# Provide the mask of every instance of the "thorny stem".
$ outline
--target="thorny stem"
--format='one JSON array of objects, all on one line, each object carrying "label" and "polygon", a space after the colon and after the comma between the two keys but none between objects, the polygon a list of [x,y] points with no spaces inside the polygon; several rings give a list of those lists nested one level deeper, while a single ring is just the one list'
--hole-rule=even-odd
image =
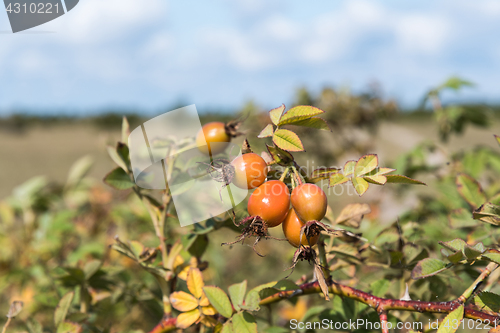
[{"label": "thorny stem", "polygon": [[381,324],[382,333],[389,333],[388,320],[387,311],[383,310],[378,312]]},{"label": "thorny stem", "polygon": [[[377,297],[373,295],[351,287],[336,283],[329,278],[327,282],[330,292],[337,295],[354,300],[367,305],[376,310],[381,318],[381,322],[387,322],[387,311],[394,310],[428,313],[437,313],[448,314],[463,304],[458,299],[446,302],[407,301],[395,299],[388,299]],[[319,293],[322,292],[318,281],[301,284],[297,290],[282,291],[262,299],[259,304],[261,306],[273,304],[293,297]],[[500,318],[498,314],[494,314],[486,311],[478,310],[471,305],[466,305],[464,308],[464,317],[469,319],[478,320],[493,327],[500,325]],[[170,318],[162,320],[150,333],[160,333],[172,331],[176,329],[175,322],[175,318]],[[486,274],[483,279],[487,277]]]},{"label": "thorny stem", "polygon": [[464,292],[457,300],[458,301],[462,303],[465,303],[472,295],[483,281],[498,267],[498,264],[491,262],[486,267],[483,271],[470,287],[467,288]]}]

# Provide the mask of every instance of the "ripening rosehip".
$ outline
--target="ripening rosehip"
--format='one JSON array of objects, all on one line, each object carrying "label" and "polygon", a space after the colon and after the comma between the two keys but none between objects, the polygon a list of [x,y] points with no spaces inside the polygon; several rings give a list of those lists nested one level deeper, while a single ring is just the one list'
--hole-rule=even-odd
[{"label": "ripening rosehip", "polygon": [[282,224],[283,231],[285,236],[290,244],[295,247],[299,247],[301,244],[305,246],[312,246],[316,244],[319,240],[320,234],[310,237],[308,242],[305,232],[302,236],[302,239],[300,238],[301,230],[305,224],[297,215],[293,208],[291,208]]},{"label": "ripening rosehip", "polygon": [[262,157],[254,153],[248,153],[240,156],[231,162],[234,168],[235,173],[232,182],[238,187],[244,189],[253,189],[258,187],[263,184],[266,178],[268,169],[267,163],[265,161]]},{"label": "ripening rosehip", "polygon": [[289,190],[285,183],[278,180],[273,180],[264,183],[255,190],[250,197],[248,203],[248,211],[251,216],[259,216],[266,223],[268,227],[275,227],[282,223],[288,212],[290,205],[290,195]]},{"label": "ripening rosehip", "polygon": [[327,197],[323,190],[315,184],[305,183],[294,188],[291,195],[291,200],[292,206],[300,219],[306,222],[314,220],[319,221],[325,216],[327,208]]},{"label": "ripening rosehip", "polygon": [[224,151],[228,145],[231,140],[231,136],[226,132],[226,128],[224,123],[220,122],[211,122],[204,125],[197,135],[196,140],[196,144],[198,148],[203,154],[210,155],[215,155],[220,153]]}]

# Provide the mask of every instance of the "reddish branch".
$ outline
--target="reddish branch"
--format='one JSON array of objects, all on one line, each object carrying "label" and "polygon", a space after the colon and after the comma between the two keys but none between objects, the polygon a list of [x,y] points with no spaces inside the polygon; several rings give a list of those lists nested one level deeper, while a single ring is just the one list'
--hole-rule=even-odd
[{"label": "reddish branch", "polygon": [[[330,279],[328,282],[330,292],[337,295],[353,299],[374,308],[378,312],[382,324],[387,322],[387,311],[394,310],[448,314],[458,307],[463,304],[459,299],[447,302],[438,302],[406,301],[402,300],[381,298],[351,287],[336,283]],[[278,302],[282,300],[297,296],[320,293],[321,291],[318,281],[303,284],[296,290],[284,291],[276,293],[261,300],[260,305],[266,305]],[[464,316],[470,319],[479,320],[491,326],[497,326],[500,322],[500,317],[496,314],[490,312],[477,309],[472,305],[465,306]],[[170,318],[162,321],[149,333],[161,333],[175,330],[175,318]]]},{"label": "reddish branch", "polygon": [[158,333],[169,332],[177,329],[176,326],[176,318],[164,318],[160,323],[155,326],[149,333]]},{"label": "reddish branch", "polygon": [[[330,280],[328,282],[332,293],[345,297],[350,298],[365,304],[375,309],[380,313],[385,311],[396,310],[447,314],[463,304],[457,300],[446,302],[436,302],[408,301],[393,299],[380,298],[357,289],[336,283]],[[280,292],[263,299],[260,303],[262,305],[275,303],[281,300],[295,296],[318,293],[321,291],[318,281],[316,281],[311,283],[301,284],[300,289]],[[465,317],[467,318],[480,320],[486,324],[495,325],[495,323],[500,323],[500,319],[498,315],[475,309],[470,305],[465,306]]]}]

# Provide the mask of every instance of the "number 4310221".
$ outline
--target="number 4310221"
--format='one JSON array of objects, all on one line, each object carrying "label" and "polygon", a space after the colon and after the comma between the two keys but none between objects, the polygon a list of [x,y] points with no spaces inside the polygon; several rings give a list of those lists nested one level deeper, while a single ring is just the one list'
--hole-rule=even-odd
[{"label": "number 4310221", "polygon": [[21,13],[28,14],[26,13],[39,14],[48,14],[59,13],[59,4],[45,3],[33,3],[29,4],[23,3],[25,4],[15,3],[9,3],[6,10],[9,14],[12,13],[17,14]]}]

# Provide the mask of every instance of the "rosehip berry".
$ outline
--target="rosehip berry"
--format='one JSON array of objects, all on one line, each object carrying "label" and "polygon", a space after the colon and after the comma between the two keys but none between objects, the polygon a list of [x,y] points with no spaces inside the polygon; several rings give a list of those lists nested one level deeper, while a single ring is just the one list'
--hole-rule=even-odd
[{"label": "rosehip berry", "polygon": [[248,211],[251,216],[258,216],[264,220],[268,227],[275,227],[282,223],[286,216],[290,206],[290,195],[289,190],[285,183],[278,180],[273,180],[264,183],[255,190],[250,197],[248,203]]},{"label": "rosehip berry", "polygon": [[305,222],[314,220],[319,221],[325,216],[327,208],[327,197],[323,190],[315,184],[306,183],[298,186],[293,189],[291,196],[291,200],[292,206],[300,219]]},{"label": "rosehip berry", "polygon": [[266,178],[268,169],[267,165],[264,159],[260,156],[254,153],[248,153],[242,155],[238,157],[231,163],[234,167],[235,171],[234,177],[232,182],[238,187],[244,189],[253,189],[258,187],[263,184]]},{"label": "rosehip berry", "polygon": [[210,122],[212,123],[205,124],[202,128],[198,133],[196,139],[196,144],[201,152],[207,155],[215,155],[220,153],[225,150],[231,140],[230,135],[226,133],[225,124],[221,122]]},{"label": "rosehip berry", "polygon": [[283,231],[285,236],[290,244],[295,247],[299,247],[301,244],[305,246],[312,246],[316,244],[319,240],[320,234],[310,237],[308,242],[305,232],[302,236],[302,240],[300,237],[301,229],[305,224],[297,215],[293,208],[291,208],[282,224]]}]

